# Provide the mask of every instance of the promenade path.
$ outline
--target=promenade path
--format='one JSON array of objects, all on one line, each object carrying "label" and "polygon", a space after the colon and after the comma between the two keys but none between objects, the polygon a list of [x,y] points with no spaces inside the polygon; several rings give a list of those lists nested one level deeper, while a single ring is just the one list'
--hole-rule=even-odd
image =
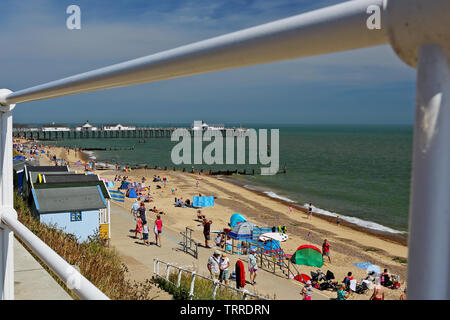
[{"label": "promenade path", "polygon": [[[111,245],[118,251],[129,270],[128,277],[135,280],[140,281],[151,278],[153,274],[153,259],[157,258],[165,262],[173,264],[190,270],[194,270],[198,273],[206,276],[210,274],[207,269],[207,262],[214,250],[199,246],[199,257],[197,259],[179,250],[182,247],[178,244],[182,237],[179,232],[172,229],[166,223],[163,227],[162,240],[162,247],[159,247],[154,244],[154,233],[150,227],[149,239],[153,245],[148,246],[144,246],[141,240],[134,238],[134,233],[135,223],[129,209],[121,205],[112,202],[111,207]],[[271,274],[270,272],[259,270],[257,276],[255,285],[246,285],[245,289],[250,292],[262,295],[267,295],[272,298],[287,300],[302,300],[300,293],[303,285],[287,278]],[[329,300],[330,297],[315,289],[312,298],[314,300]],[[244,261],[247,256],[229,255],[231,264],[230,269],[233,270],[236,262],[241,256]],[[147,212],[147,219],[151,228],[155,217],[150,216],[151,212]],[[158,299],[171,299],[168,296],[160,295]],[[202,243],[204,239],[194,239]],[[230,285],[234,286],[234,281],[230,281]],[[162,216],[163,224],[166,217]]]},{"label": "promenade path", "polygon": [[14,282],[15,300],[73,300],[70,296],[50,275],[21,244],[14,238]]}]

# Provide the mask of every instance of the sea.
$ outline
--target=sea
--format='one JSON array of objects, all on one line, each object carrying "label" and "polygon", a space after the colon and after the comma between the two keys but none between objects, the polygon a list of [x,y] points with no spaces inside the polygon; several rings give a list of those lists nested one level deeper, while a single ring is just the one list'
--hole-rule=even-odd
[{"label": "sea", "polygon": [[[280,125],[241,125],[246,128],[279,130],[279,173],[275,175],[260,175],[260,168],[268,166],[260,164],[230,165],[185,164],[174,165],[171,159],[172,149],[180,142],[165,138],[123,138],[69,139],[43,143],[61,146],[106,150],[91,150],[88,155],[97,161],[133,165],[147,165],[151,168],[155,166],[191,170],[193,165],[196,172],[202,168],[205,172],[223,170],[255,171],[255,175],[239,175],[227,176],[246,188],[263,192],[268,196],[286,201],[305,208],[311,202],[316,212],[333,217],[339,216],[343,221],[347,221],[362,227],[389,233],[406,234],[408,229],[408,215],[411,169],[413,127],[405,125],[358,125],[298,125],[294,126]],[[180,127],[189,127],[191,124],[179,124]],[[248,145],[245,153],[248,160]],[[204,141],[204,147],[211,143]],[[269,135],[268,142],[273,144]]]}]

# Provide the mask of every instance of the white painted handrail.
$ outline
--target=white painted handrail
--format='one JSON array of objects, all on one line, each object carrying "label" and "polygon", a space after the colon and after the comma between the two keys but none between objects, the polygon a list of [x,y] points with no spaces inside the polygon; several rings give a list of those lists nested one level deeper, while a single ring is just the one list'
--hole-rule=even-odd
[{"label": "white painted handrail", "polygon": [[[441,244],[448,244],[450,225],[450,205],[447,186],[450,179],[450,164],[448,150],[445,133],[450,132],[450,82],[450,37],[449,0],[354,0],[203,41],[59,80],[14,92],[0,88],[1,139],[0,144],[0,168],[3,173],[0,182],[0,207],[12,207],[12,115],[14,104],[98,90],[169,79],[204,73],[284,60],[350,50],[389,43],[403,61],[413,67],[419,66],[414,140],[413,171],[411,185],[408,281],[408,298],[421,299],[450,299],[450,277],[446,277],[439,287],[423,276],[441,274],[432,271],[450,270],[450,247]],[[0,286],[2,298],[12,296],[10,241],[12,232],[0,229],[1,253],[0,274]],[[378,12],[380,16],[380,30],[367,27],[367,22],[371,12]]]},{"label": "white painted handrail", "polygon": [[96,287],[73,267],[62,258],[52,249],[33,233],[28,228],[18,221],[15,211],[12,209],[3,209],[0,214],[1,221],[11,229],[17,237],[25,243],[27,247],[43,261],[80,299],[93,300],[109,300],[109,298]]},{"label": "white painted handrail", "polygon": [[[192,298],[194,295],[195,283],[195,279],[198,277],[211,282],[213,287],[212,298],[215,299],[218,287],[221,286],[230,290],[234,291],[242,296],[243,300],[245,300],[249,297],[251,297],[262,300],[271,300],[266,297],[254,294],[244,289],[238,289],[207,277],[199,274],[194,271],[188,270],[155,258],[154,261],[154,271],[155,275],[161,278],[174,284],[179,288],[181,281],[181,274],[184,272],[191,275],[191,281],[190,285],[189,294]],[[169,280],[169,272],[170,268],[178,269],[177,280],[176,284]],[[166,272],[165,277],[159,273],[159,264],[166,264]]]},{"label": "white painted handrail", "polygon": [[349,50],[389,43],[384,27],[380,30],[369,30],[365,24],[368,18],[367,9],[370,5],[382,6],[384,0],[360,0],[351,1],[258,26],[144,57],[73,76],[9,94],[0,97],[0,104],[13,104],[98,90],[169,79],[210,72],[283,60]]}]

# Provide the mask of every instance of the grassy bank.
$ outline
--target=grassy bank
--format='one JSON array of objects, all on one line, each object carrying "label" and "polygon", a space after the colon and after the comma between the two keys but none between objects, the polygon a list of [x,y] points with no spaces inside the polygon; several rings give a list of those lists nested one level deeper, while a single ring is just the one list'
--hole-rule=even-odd
[{"label": "grassy bank", "polygon": [[[106,248],[101,242],[98,235],[90,238],[88,242],[78,243],[73,235],[67,234],[61,230],[54,226],[49,226],[42,224],[30,215],[30,211],[23,199],[15,192],[14,201],[15,208],[18,214],[18,219],[22,223],[70,264],[77,267],[82,275],[84,276],[111,299],[132,300],[145,300],[157,298],[152,295],[154,286],[150,280],[143,282],[131,282],[125,279],[127,269],[125,265],[121,263],[118,253],[114,249]],[[31,253],[36,259],[74,299],[78,299],[56,275],[32,253]]]}]

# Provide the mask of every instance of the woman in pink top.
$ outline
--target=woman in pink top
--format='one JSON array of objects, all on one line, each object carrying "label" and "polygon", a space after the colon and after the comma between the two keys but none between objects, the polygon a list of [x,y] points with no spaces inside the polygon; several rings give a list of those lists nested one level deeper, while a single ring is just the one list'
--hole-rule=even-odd
[{"label": "woman in pink top", "polygon": [[154,232],[155,232],[156,245],[159,245],[161,248],[161,238],[160,236],[162,232],[162,222],[161,217],[158,213],[156,221],[155,222]]},{"label": "woman in pink top", "polygon": [[142,239],[142,221],[140,217],[138,215],[136,218],[135,238],[137,238],[137,234],[139,233],[140,235],[141,240],[140,238],[141,241]]}]

